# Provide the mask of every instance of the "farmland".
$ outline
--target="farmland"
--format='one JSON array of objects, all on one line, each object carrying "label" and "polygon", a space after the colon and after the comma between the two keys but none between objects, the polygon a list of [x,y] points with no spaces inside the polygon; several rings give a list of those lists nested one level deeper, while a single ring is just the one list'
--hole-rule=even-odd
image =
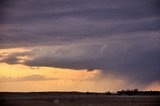
[{"label": "farmland", "polygon": [[152,95],[136,95],[132,96],[124,95],[113,95],[95,94],[77,93],[71,93],[53,92],[44,93],[40,92],[42,93],[1,93],[0,96],[1,96],[0,101],[0,106],[160,106],[160,96]]}]

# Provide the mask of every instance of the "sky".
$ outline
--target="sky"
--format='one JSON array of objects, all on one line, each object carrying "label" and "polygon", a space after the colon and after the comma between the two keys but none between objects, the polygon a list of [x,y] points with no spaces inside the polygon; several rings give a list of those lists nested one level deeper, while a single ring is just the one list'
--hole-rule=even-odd
[{"label": "sky", "polygon": [[0,3],[0,91],[24,92],[33,91],[79,91],[83,92],[90,91],[97,92],[114,91],[125,89],[133,89],[137,88],[141,90],[160,90],[160,10],[160,0],[1,0]]}]

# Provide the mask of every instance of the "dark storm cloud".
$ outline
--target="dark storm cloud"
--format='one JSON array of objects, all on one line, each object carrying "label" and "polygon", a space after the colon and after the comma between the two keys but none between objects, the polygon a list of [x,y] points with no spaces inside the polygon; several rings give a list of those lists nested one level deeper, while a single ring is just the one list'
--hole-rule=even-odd
[{"label": "dark storm cloud", "polygon": [[16,64],[21,63],[18,61],[22,60],[24,59],[22,59],[17,57],[22,57],[26,56],[29,57],[33,55],[34,54],[30,52],[26,52],[18,53],[20,52],[15,52],[8,55],[4,56],[1,56],[0,62],[5,62],[9,64]]},{"label": "dark storm cloud", "polygon": [[[101,38],[92,39],[92,40],[78,42],[67,45],[60,46],[56,46],[36,47],[38,48],[32,50],[28,55],[29,56],[31,55],[33,59],[29,60],[27,60],[22,64],[25,64],[31,66],[45,66],[62,68],[81,69],[86,69],[90,71],[95,69],[99,69],[102,70],[107,73],[117,73],[123,75],[130,76],[128,77],[137,81],[140,81],[144,83],[159,80],[159,74],[160,66],[159,68],[160,58],[160,52],[159,48],[160,44],[159,39],[160,39],[159,32],[153,32],[151,33],[133,33],[132,35],[128,36],[124,35],[114,36],[107,37],[107,40],[105,37]],[[17,56],[21,55],[21,53],[19,53],[16,55],[11,55],[17,53],[12,53],[12,54],[5,57],[1,62],[6,62],[10,64],[15,64],[19,61],[18,60],[12,61],[15,57],[17,60]],[[25,54],[27,53],[22,53],[22,55]],[[9,63],[11,60],[12,62],[13,63]],[[145,77],[141,77],[144,76],[145,74]]]},{"label": "dark storm cloud", "polygon": [[[159,0],[44,0],[6,0],[6,2],[1,3],[0,12],[2,16],[0,20],[0,48],[19,47],[46,46],[41,49],[32,50],[38,54],[30,55],[34,58],[31,60],[27,60],[24,64],[32,66],[45,66],[76,69],[88,69],[89,71],[95,69],[100,69],[106,72],[110,71],[123,74],[132,78],[137,80],[135,81],[149,82],[159,80],[160,69],[159,65],[160,61],[160,13],[160,4]],[[19,58],[16,58],[22,53],[15,53],[2,58],[1,62],[5,62],[11,64],[19,63]]]},{"label": "dark storm cloud", "polygon": [[[160,56],[160,49],[159,51],[160,41],[159,43],[160,36],[158,35],[154,35],[151,33],[149,34],[145,33],[143,34],[141,33],[138,34],[131,37],[127,37],[123,35],[117,38],[111,37],[104,41],[100,39],[101,43],[96,43],[99,41],[94,40],[95,43],[82,44],[78,45],[74,44],[73,45],[63,46],[56,49],[54,47],[50,47],[45,49],[39,50],[36,52],[43,52],[43,54],[37,54],[34,58],[34,59],[26,62],[27,65],[40,66],[60,67],[61,68],[82,69],[89,69],[87,70],[94,69],[100,69],[105,71],[106,72],[113,72],[129,76],[131,78],[141,81],[146,82],[150,81],[159,80],[159,74],[160,66],[159,68]],[[54,49],[54,52],[49,50]],[[141,76],[145,75],[145,77]]]},{"label": "dark storm cloud", "polygon": [[[70,17],[81,18],[97,19],[101,18],[106,20],[107,19],[122,19],[126,20],[131,19],[142,19],[155,16],[159,16],[158,5],[157,6],[158,0],[140,0],[142,1],[136,0],[113,0],[94,0],[90,1],[82,0],[62,0],[64,1],[50,0],[45,1],[39,0],[26,0],[28,1],[22,0],[14,0],[14,1],[5,3],[3,3],[7,5],[3,6],[2,8],[5,13],[5,9],[6,11],[6,18],[10,18],[7,16],[12,16],[12,19],[7,20],[5,21],[12,22],[24,22],[28,21],[30,22],[43,19],[44,20],[62,18]],[[10,5],[10,7],[6,6],[9,5]]]},{"label": "dark storm cloud", "polygon": [[2,15],[0,21],[0,35],[1,33],[0,40],[0,48],[10,47],[29,46],[55,44],[64,44],[64,39],[66,42],[69,41],[76,40],[80,38],[85,40],[86,36],[95,36],[100,36],[98,35],[110,36],[110,35],[114,36],[115,33],[123,33],[145,31],[155,31],[159,30],[160,26],[160,19],[159,21],[160,14],[158,4],[159,4],[158,0],[125,0],[94,0],[90,1],[82,0],[65,0],[61,1],[57,0],[49,0],[45,1],[41,0],[13,0],[15,1],[6,0],[1,3],[0,11]]}]

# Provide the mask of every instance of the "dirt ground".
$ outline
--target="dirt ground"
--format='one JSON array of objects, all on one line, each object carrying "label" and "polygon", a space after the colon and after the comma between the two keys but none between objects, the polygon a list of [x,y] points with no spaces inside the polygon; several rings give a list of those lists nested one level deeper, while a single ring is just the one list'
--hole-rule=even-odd
[{"label": "dirt ground", "polygon": [[28,95],[19,95],[17,96],[13,95],[5,96],[1,97],[0,102],[0,106],[160,106],[160,96],[126,96],[108,95],[64,95],[60,94],[62,95],[32,95],[34,96]]}]

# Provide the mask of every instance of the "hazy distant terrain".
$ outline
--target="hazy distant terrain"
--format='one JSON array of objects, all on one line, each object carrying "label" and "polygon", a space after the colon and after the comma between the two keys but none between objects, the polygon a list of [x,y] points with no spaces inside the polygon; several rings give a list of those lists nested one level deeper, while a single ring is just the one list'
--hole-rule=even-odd
[{"label": "hazy distant terrain", "polygon": [[160,97],[158,94],[157,96],[155,95],[150,96],[148,95],[138,96],[138,95],[133,96],[121,95],[112,95],[96,94],[78,93],[63,93],[55,92],[53,93],[1,93],[0,95],[1,97],[0,102],[0,106],[160,106]]}]

